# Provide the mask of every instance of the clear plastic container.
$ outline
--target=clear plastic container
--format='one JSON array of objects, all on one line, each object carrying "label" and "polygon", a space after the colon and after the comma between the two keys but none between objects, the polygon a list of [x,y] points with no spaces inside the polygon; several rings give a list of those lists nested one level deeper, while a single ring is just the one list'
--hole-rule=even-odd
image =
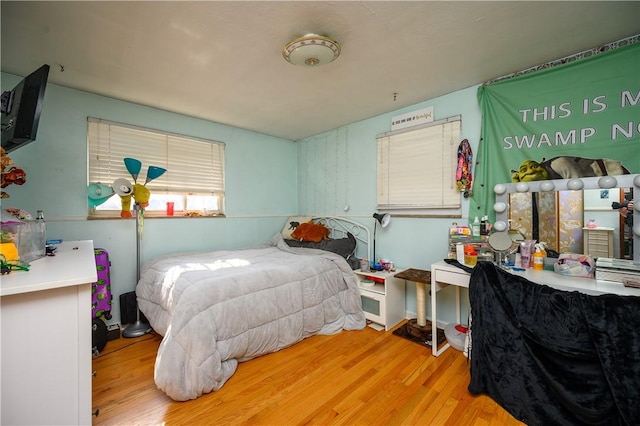
[{"label": "clear plastic container", "polygon": [[46,255],[46,225],[44,221],[34,220],[36,221],[14,222],[3,224],[1,228],[2,236],[2,243],[14,244],[17,249],[19,260],[26,262],[31,262]]}]

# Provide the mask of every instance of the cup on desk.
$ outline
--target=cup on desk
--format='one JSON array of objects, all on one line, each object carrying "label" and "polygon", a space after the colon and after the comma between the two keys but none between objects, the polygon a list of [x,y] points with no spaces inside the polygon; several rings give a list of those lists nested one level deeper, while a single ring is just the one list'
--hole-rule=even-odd
[{"label": "cup on desk", "polygon": [[464,249],[464,263],[466,266],[473,267],[477,264],[478,254],[474,247],[472,246],[465,246]]}]

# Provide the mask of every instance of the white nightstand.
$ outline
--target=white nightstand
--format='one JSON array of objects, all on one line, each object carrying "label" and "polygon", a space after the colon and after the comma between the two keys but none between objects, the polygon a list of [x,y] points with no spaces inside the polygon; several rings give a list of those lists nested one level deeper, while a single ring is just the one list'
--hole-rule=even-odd
[{"label": "white nightstand", "polygon": [[405,318],[405,280],[393,277],[399,270],[391,272],[383,271],[375,271],[363,272],[357,269],[355,272],[360,282],[359,286],[361,293],[363,310],[367,319],[381,326],[377,327],[372,323],[372,328],[389,330]]}]

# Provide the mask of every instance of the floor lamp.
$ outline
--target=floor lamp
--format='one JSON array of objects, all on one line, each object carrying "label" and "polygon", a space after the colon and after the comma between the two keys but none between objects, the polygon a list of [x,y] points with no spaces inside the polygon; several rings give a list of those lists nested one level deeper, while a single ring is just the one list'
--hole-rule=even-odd
[{"label": "floor lamp", "polygon": [[[128,338],[138,337],[148,333],[152,330],[152,327],[147,323],[140,319],[140,311],[137,305],[137,300],[136,303],[136,322],[127,326],[122,333],[123,337]],[[136,284],[140,278],[140,252],[141,238],[139,216],[141,214],[141,210],[138,204],[134,204],[135,217],[136,221],[136,268]]]},{"label": "floor lamp", "polygon": [[[144,221],[144,209],[138,204],[144,201],[146,206],[150,195],[149,191],[145,188],[147,183],[159,177],[166,172],[166,169],[154,166],[149,166],[147,172],[145,184],[140,187],[137,183],[137,178],[141,168],[141,161],[131,158],[125,158],[124,162],[128,172],[130,173],[138,187],[137,189],[132,189],[135,198],[136,190],[145,189],[140,191],[139,195],[140,199],[136,199],[134,205],[136,233],[136,284],[139,280],[141,267],[140,250],[142,236],[141,227]],[[136,302],[136,322],[127,326],[122,333],[123,337],[130,338],[141,336],[150,332],[152,328],[149,324],[141,320],[140,315],[140,310]]]},{"label": "floor lamp", "polygon": [[374,225],[373,251],[373,269],[378,270],[378,263],[376,259],[376,230],[379,223],[382,228],[386,228],[389,225],[391,217],[389,213],[383,214],[374,213],[373,216],[375,220]]}]

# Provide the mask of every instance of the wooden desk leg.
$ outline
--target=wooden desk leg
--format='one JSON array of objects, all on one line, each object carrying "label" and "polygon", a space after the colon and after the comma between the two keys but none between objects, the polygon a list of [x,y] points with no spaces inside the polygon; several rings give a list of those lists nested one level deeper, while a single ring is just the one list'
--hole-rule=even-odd
[{"label": "wooden desk leg", "polygon": [[426,292],[425,283],[416,282],[416,289],[417,311],[417,325],[421,327],[426,326],[426,307],[425,303],[426,299]]}]

